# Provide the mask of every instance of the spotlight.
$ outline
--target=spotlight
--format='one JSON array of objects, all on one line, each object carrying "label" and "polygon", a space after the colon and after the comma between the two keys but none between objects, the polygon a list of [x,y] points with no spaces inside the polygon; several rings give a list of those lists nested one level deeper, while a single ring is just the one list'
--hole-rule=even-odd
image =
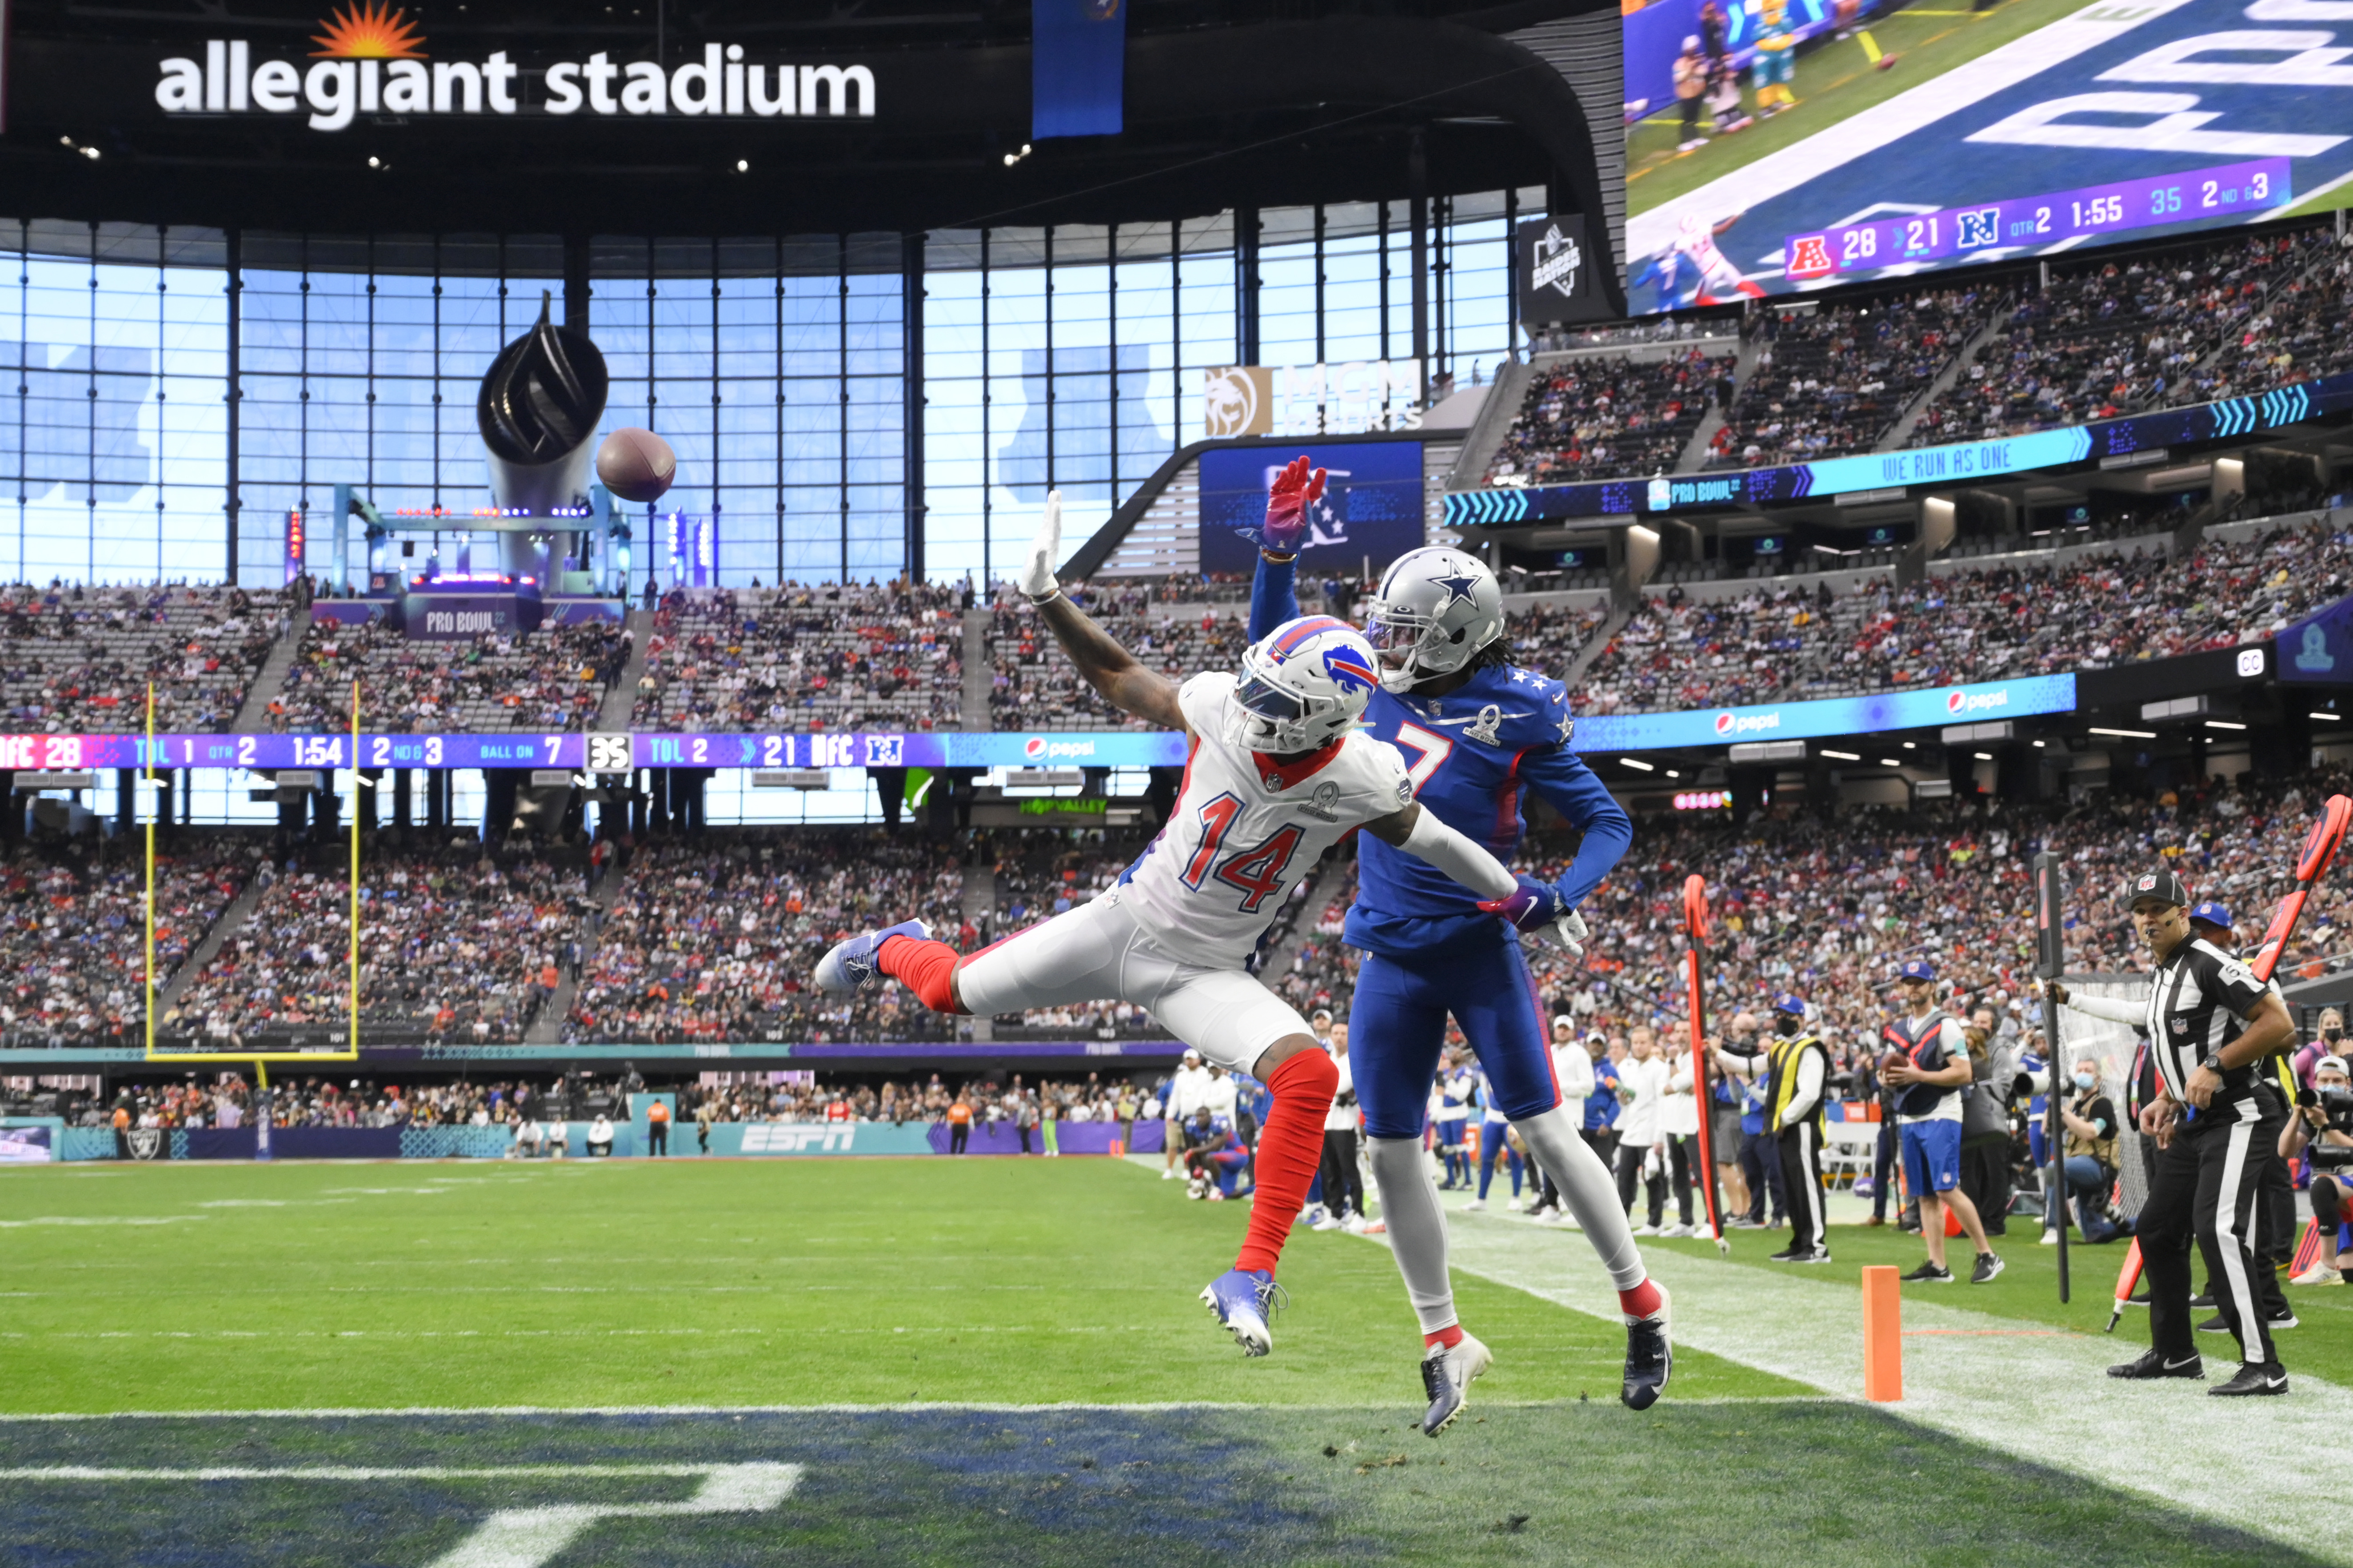
[{"label": "spotlight", "polygon": [[85,146],[79,150],[85,158],[91,161],[98,161],[101,155],[100,151],[93,146]]},{"label": "spotlight", "polygon": [[748,160],[739,159],[734,166],[739,174],[748,172]]}]

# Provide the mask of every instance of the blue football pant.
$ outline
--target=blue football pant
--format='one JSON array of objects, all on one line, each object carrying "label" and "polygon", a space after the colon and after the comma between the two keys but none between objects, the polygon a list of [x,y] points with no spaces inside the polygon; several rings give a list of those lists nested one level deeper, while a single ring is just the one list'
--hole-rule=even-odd
[{"label": "blue football pant", "polygon": [[1483,1068],[1496,1100],[1544,1173],[1551,1176],[1620,1290],[1638,1287],[1647,1275],[1607,1167],[1580,1135],[1583,1107],[1563,1108],[1532,979],[1521,956],[1516,934],[1499,923],[1493,931],[1418,955],[1413,962],[1367,952],[1360,970],[1351,1016],[1351,1065],[1393,1252],[1425,1335],[1456,1323],[1447,1258],[1447,1226],[1422,1147],[1426,1110],[1451,1014]]},{"label": "blue football pant", "polygon": [[1507,1158],[1513,1194],[1516,1198],[1522,1194],[1523,1163],[1518,1152],[1509,1149],[1504,1124],[1483,1123],[1482,1127],[1481,1171],[1477,1194],[1482,1201],[1486,1198],[1493,1179],[1499,1154]]}]

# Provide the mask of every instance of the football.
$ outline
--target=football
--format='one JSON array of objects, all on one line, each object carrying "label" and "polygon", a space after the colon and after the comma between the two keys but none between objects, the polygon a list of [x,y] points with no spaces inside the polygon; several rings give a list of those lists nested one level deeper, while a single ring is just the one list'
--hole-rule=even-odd
[{"label": "football", "polygon": [[636,427],[622,427],[612,432],[600,446],[595,461],[598,479],[617,499],[644,504],[655,501],[670,488],[676,475],[675,454],[665,440],[649,431]]}]

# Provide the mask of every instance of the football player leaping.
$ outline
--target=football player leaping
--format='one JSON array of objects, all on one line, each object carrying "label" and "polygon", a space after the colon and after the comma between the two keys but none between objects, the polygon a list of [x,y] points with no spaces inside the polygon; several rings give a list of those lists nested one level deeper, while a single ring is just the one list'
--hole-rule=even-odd
[{"label": "football player leaping", "polygon": [[[1373,733],[1405,753],[1418,804],[1508,862],[1523,835],[1522,795],[1533,786],[1584,835],[1573,862],[1558,884],[1522,876],[1505,899],[1470,892],[1378,842],[1359,841],[1359,889],[1343,940],[1364,951],[1350,1025],[1356,1085],[1391,1247],[1424,1332],[1425,1432],[1435,1437],[1461,1414],[1469,1383],[1490,1366],[1490,1352],[1460,1327],[1450,1285],[1447,1226],[1421,1154],[1424,1112],[1451,1012],[1478,1058],[1497,1106],[1556,1186],[1612,1278],[1629,1334],[1621,1397],[1633,1409],[1648,1408],[1669,1381],[1672,1357],[1668,1292],[1650,1280],[1609,1171],[1581,1136],[1582,1105],[1564,1108],[1520,935],[1535,932],[1570,947],[1585,931],[1576,910],[1631,843],[1630,819],[1567,744],[1573,727],[1563,686],[1510,663],[1499,584],[1487,566],[1461,551],[1430,546],[1405,553],[1388,568],[1365,616],[1382,682],[1367,706]],[[1296,531],[1283,492],[1316,490],[1323,477],[1300,458],[1278,478],[1261,545],[1251,629],[1293,616]]]},{"label": "football player leaping", "polygon": [[1061,594],[1052,571],[1060,548],[1060,497],[1050,495],[1045,520],[1018,583],[1085,678],[1114,707],[1187,735],[1189,759],[1169,822],[1113,887],[1090,902],[967,956],[935,940],[918,920],[841,942],[820,960],[814,978],[824,990],[844,994],[892,975],[935,1011],[989,1016],[1108,998],[1134,1002],[1211,1063],[1260,1079],[1273,1093],[1257,1152],[1253,1213],[1234,1268],[1210,1283],[1202,1298],[1249,1355],[1268,1353],[1274,1268],[1321,1160],[1325,1121],[1337,1089],[1337,1069],[1295,1010],[1249,974],[1244,965],[1295,884],[1334,842],[1357,826],[1464,889],[1463,899],[1511,897],[1517,884],[1492,854],[1418,806],[1399,753],[1361,731],[1361,717],[1379,679],[1372,650],[1355,627],[1330,616],[1292,618],[1245,650],[1240,673],[1201,672],[1180,685],[1144,667]]}]

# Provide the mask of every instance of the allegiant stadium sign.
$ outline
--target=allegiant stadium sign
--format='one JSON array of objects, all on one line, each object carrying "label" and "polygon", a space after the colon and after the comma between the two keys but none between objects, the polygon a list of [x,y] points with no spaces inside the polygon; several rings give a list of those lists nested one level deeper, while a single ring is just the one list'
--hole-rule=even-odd
[{"label": "allegiant stadium sign", "polygon": [[339,132],[362,116],[671,116],[754,119],[876,115],[878,88],[868,66],[748,61],[743,45],[706,43],[699,58],[670,68],[650,61],[614,62],[607,52],[527,68],[501,49],[479,61],[431,58],[417,26],[378,0],[357,0],[334,13],[313,41],[322,46],[303,61],[257,58],[247,39],[207,40],[202,56],[163,58],[153,97],[164,112],[174,115],[306,114],[311,130]]}]

